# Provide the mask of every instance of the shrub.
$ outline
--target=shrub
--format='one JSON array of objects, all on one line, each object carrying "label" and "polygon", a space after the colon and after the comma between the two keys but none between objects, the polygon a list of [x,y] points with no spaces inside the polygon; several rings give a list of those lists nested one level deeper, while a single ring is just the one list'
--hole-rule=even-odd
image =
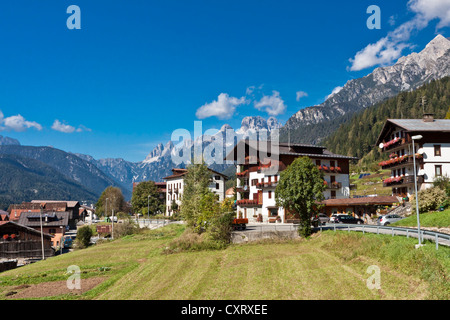
[{"label": "shrub", "polygon": [[115,240],[117,238],[118,238],[133,234],[138,233],[140,229],[139,228],[136,223],[135,223],[131,220],[126,220],[122,223],[114,224],[114,231],[113,231]]},{"label": "shrub", "polygon": [[77,232],[76,243],[77,243],[77,247],[81,248],[85,248],[89,246],[91,237],[93,236],[92,229],[88,226],[84,226],[80,228],[79,228]]},{"label": "shrub", "polygon": [[[418,192],[419,208],[419,213],[437,210],[443,205],[447,198],[446,192],[438,187],[432,187]],[[416,209],[416,203],[414,194],[411,198],[413,213]]]}]

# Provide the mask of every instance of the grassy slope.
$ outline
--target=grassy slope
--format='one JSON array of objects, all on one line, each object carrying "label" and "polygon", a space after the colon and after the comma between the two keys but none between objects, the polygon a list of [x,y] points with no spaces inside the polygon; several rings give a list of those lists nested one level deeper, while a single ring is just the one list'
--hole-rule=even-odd
[{"label": "grassy slope", "polygon": [[383,170],[378,174],[372,174],[359,179],[359,173],[355,175],[350,175],[350,183],[356,185],[356,190],[352,190],[351,193],[352,196],[355,195],[361,196],[374,194],[376,192],[377,195],[392,195],[392,187],[383,187],[383,180],[390,177],[390,170]]},{"label": "grassy slope", "polygon": [[[450,209],[448,209],[443,211],[433,212],[424,213],[420,214],[420,226],[425,227],[450,228]],[[402,220],[391,225],[395,226],[417,227],[417,215],[414,214]]]},{"label": "grassy slope", "polygon": [[[107,280],[81,297],[87,299],[278,299],[423,299],[429,298],[450,299],[450,248],[442,248],[436,252],[432,244],[416,251],[414,239],[343,232],[325,232],[308,240],[273,243],[265,243],[231,246],[225,250],[215,251],[187,252],[168,255],[161,254],[163,249],[171,239],[184,231],[182,226],[171,225],[163,230],[151,231],[145,235],[136,235],[53,258],[0,274],[0,297],[17,285],[67,279],[66,268],[70,265],[77,265],[82,269],[82,278],[104,275]],[[370,275],[365,272],[370,265],[377,265],[381,270],[381,290],[369,290],[365,284]],[[98,269],[105,266],[111,267],[109,271],[102,272]],[[61,296],[56,298],[74,298],[71,296]]]}]

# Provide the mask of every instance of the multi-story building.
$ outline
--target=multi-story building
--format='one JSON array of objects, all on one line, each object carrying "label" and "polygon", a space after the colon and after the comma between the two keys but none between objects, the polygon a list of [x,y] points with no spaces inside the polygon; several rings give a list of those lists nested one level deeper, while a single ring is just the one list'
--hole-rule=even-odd
[{"label": "multi-story building", "polygon": [[[182,201],[182,196],[184,188],[184,178],[187,173],[188,169],[172,169],[173,174],[167,177],[163,178],[166,182],[166,216],[172,216],[173,214],[172,204],[173,202],[180,206]],[[223,201],[225,197],[225,182],[228,178],[224,175],[220,173],[213,170],[209,169],[211,173],[211,181],[209,187],[211,191],[219,196],[219,201]]]},{"label": "multi-story building", "polygon": [[[327,187],[324,193],[325,199],[341,199],[350,197],[349,166],[349,161],[357,158],[330,153],[325,147],[301,144],[277,143],[278,155],[276,160],[269,161],[264,155],[270,153],[270,142],[242,140],[227,156],[225,160],[235,160],[237,167],[237,185],[236,189],[237,195],[237,208],[238,216],[249,219],[249,222],[290,222],[294,217],[282,208],[277,206],[275,200],[275,189],[280,178],[280,173],[298,157],[306,156],[310,158],[324,174],[325,183]],[[261,149],[261,143],[266,144]],[[237,154],[244,151],[244,155]]]},{"label": "multi-story building", "polygon": [[[392,187],[392,194],[403,198],[410,197],[414,192],[414,157],[416,161],[416,173],[418,190],[422,190],[431,186],[435,178],[450,173],[450,120],[434,119],[432,114],[425,114],[423,119],[388,119],[385,124],[377,140],[377,144],[385,154],[389,155],[389,160],[383,161],[379,163],[382,169],[391,169],[391,177],[384,181],[384,186]],[[413,137],[415,137],[414,144],[414,153],[413,150]]]}]

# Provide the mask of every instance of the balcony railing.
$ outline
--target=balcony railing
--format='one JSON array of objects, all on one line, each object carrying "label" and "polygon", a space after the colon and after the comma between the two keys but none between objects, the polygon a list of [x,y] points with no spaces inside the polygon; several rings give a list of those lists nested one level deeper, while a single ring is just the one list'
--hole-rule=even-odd
[{"label": "balcony railing", "polygon": [[[389,178],[383,181],[383,186],[386,187],[398,186],[408,184],[413,184],[414,182],[414,176],[401,176],[397,177]],[[424,182],[424,176],[417,176],[417,183],[420,184]]]},{"label": "balcony railing", "polygon": [[243,199],[241,200],[237,200],[236,204],[240,206],[250,206],[248,207],[260,206],[263,204],[257,200]]},{"label": "balcony railing", "polygon": [[330,167],[325,165],[317,166],[320,172],[321,171],[333,173],[341,173],[342,171],[342,169],[341,168],[336,166],[337,167]]},{"label": "balcony railing", "polygon": [[[405,156],[396,157],[392,157],[391,159],[384,161],[378,163],[378,165],[382,167],[382,169],[386,169],[396,167],[402,165],[409,164],[413,164],[414,160],[412,155],[403,155]],[[419,154],[416,154],[416,160],[419,161],[423,160],[423,155]]]},{"label": "balcony railing", "polygon": [[258,183],[256,184],[256,188],[260,189],[269,188],[274,188],[278,185],[278,181],[274,181],[270,182],[264,182]]},{"label": "balcony railing", "polygon": [[383,150],[386,151],[391,150],[403,145],[411,143],[411,140],[412,139],[403,137],[403,138],[396,137],[396,138],[387,142],[383,144]]}]

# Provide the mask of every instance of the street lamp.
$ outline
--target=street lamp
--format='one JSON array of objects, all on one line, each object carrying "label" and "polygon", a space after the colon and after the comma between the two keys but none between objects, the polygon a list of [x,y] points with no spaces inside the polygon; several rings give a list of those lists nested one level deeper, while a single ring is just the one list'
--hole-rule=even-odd
[{"label": "street lamp", "polygon": [[416,163],[415,158],[416,160],[415,147],[415,140],[419,140],[423,138],[423,136],[421,135],[415,135],[417,136],[412,136],[413,156],[414,177],[415,190],[416,208],[417,220],[418,232],[418,236],[419,242],[418,247],[422,246],[421,241],[420,226],[419,209],[417,185]]},{"label": "street lamp", "polygon": [[148,208],[147,209],[149,210],[147,210],[149,222],[149,226],[150,225],[150,221],[149,208],[149,201],[150,195],[148,195]]}]

